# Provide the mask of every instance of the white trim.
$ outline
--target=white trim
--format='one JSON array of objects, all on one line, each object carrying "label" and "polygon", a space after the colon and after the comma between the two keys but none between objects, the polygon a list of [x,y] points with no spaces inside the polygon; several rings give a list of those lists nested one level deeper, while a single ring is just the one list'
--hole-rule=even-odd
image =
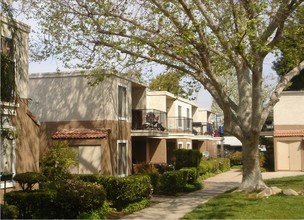
[{"label": "white trim", "polygon": [[[117,106],[118,120],[127,120],[128,110],[127,106],[128,100],[128,87],[124,85],[123,85],[120,83],[118,83],[117,90]],[[125,107],[124,105],[125,111],[125,116],[123,117],[119,116],[119,89],[120,87],[125,88]]]},{"label": "white trim", "polygon": [[[117,161],[116,159],[117,163],[116,162],[117,166],[117,170],[116,168],[117,174],[117,176],[121,177],[128,176],[129,165],[128,160],[128,141],[126,140],[117,140],[117,159],[116,157]],[[119,169],[118,165],[119,161],[119,153],[118,155],[119,149],[119,144],[122,144],[120,143],[125,143],[126,145],[126,169],[124,174],[119,175]]]}]

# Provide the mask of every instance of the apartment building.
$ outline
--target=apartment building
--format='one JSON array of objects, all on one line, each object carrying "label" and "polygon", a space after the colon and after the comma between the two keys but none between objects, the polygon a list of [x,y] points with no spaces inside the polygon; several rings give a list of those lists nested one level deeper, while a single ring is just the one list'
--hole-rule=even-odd
[{"label": "apartment building", "polygon": [[6,18],[0,16],[1,34],[1,98],[0,102],[1,108],[1,141],[0,147],[1,157],[0,161],[1,183],[1,199],[2,201],[4,191],[14,190],[16,186],[15,182],[11,181],[11,176],[4,184],[5,174],[10,173],[14,176],[16,173],[20,173],[32,171],[39,171],[39,138],[38,140],[39,125],[32,113],[28,109],[29,92],[28,63],[28,39],[30,31],[30,27],[20,22]]},{"label": "apartment building", "polygon": [[[173,153],[174,149],[199,149],[202,153],[208,151],[208,156],[217,157],[217,142],[223,138],[218,138],[218,140],[212,136],[212,132],[208,126],[211,126],[211,117],[205,117],[211,112],[199,108],[197,104],[184,98],[178,97],[166,91],[148,91],[146,101],[147,101],[146,108],[137,113],[133,113],[136,117],[133,117],[133,120],[137,118],[141,119],[135,124],[140,124],[142,126],[133,126],[131,134],[132,136],[132,155],[133,163],[174,163],[174,157]],[[200,128],[199,132],[194,130],[193,125]]]},{"label": "apartment building", "polygon": [[132,167],[131,159],[132,155],[131,135],[132,115],[132,109],[140,109],[145,108],[146,99],[146,86],[140,83],[123,76],[115,74],[110,74],[102,72],[104,79],[94,86],[90,85],[93,79],[85,77],[87,72],[67,72],[36,74],[30,75],[30,85],[31,89],[30,94],[32,101],[30,107],[34,114],[38,117],[41,124],[40,149],[40,158],[42,158],[47,148],[57,141],[67,141],[72,148],[78,153],[78,168],[73,172],[78,173],[97,173],[122,176],[130,175]]},{"label": "apartment building", "polygon": [[304,171],[304,106],[304,91],[286,91],[283,92],[279,102],[275,105],[274,110],[274,151],[275,167],[275,171],[280,171],[284,170],[293,171]]}]

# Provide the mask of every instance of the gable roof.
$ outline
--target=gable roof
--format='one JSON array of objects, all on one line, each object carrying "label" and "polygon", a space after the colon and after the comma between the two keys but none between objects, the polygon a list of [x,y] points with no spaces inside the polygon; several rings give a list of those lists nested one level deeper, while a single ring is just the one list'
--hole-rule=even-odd
[{"label": "gable roof", "polygon": [[64,129],[56,131],[52,136],[52,139],[103,139],[107,137],[111,132],[111,130],[109,129],[70,129],[72,130],[65,129]]}]

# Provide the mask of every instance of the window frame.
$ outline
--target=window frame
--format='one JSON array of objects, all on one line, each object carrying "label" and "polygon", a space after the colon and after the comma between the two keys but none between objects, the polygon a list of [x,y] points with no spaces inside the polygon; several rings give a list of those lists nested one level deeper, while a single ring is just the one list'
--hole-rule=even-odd
[{"label": "window frame", "polygon": [[[126,120],[127,116],[127,87],[122,85],[118,85],[118,107],[118,119],[121,120]],[[123,95],[123,97],[120,96]],[[122,95],[121,93],[122,91]]]},{"label": "window frame", "polygon": [[[128,176],[129,167],[128,158],[128,141],[126,140],[117,140],[117,176],[122,177]],[[125,144],[125,169],[124,173],[120,173],[120,144]]]}]

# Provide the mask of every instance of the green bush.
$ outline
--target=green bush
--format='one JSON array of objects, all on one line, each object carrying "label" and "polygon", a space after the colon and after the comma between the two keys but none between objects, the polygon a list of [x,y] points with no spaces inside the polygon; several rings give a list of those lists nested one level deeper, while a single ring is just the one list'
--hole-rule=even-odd
[{"label": "green bush", "polygon": [[18,208],[19,212],[18,218],[25,219],[39,219],[52,218],[56,218],[56,209],[55,205],[56,197],[56,192],[48,190],[35,190],[33,191],[15,191],[9,192],[5,194],[5,200],[7,204],[16,206]]},{"label": "green bush", "polygon": [[72,175],[74,176],[78,179],[79,179],[85,182],[98,183],[99,183],[100,177],[102,175],[98,174],[74,174],[76,175]]},{"label": "green bush", "polygon": [[186,186],[187,176],[185,175],[186,173],[179,170],[175,170],[177,171],[168,171],[161,175],[160,182],[160,190],[162,194],[174,195],[179,192],[181,192],[184,187]]},{"label": "green bush", "polygon": [[186,173],[183,175],[186,175],[186,183],[189,184],[193,184],[197,181],[198,175],[198,169],[196,167],[193,167],[189,168],[184,168],[180,169],[180,171]]},{"label": "green bush", "polygon": [[[232,166],[236,165],[238,166],[243,164],[242,161],[242,152],[237,151],[235,152],[229,156],[230,161],[231,165]],[[260,167],[263,167],[265,165],[266,159],[266,158],[263,152],[259,152],[259,159]]]},{"label": "green bush", "polygon": [[67,142],[58,142],[53,145],[44,156],[42,160],[41,169],[43,174],[47,177],[49,181],[53,181],[55,184],[59,181],[66,179],[70,174],[70,173],[69,169],[73,166],[77,165],[76,158],[76,152],[72,150],[69,146]]},{"label": "green bush", "polygon": [[149,207],[150,203],[150,201],[149,200],[145,198],[140,201],[133,203],[130,204],[125,207],[122,211],[125,213],[132,213],[143,209]]},{"label": "green bush", "polygon": [[2,203],[0,209],[1,213],[1,219],[17,219],[19,215],[19,212],[17,207],[13,205],[4,205]]},{"label": "green bush", "polygon": [[231,153],[229,157],[231,165],[232,166],[237,166],[242,165],[242,152],[237,151],[233,153],[232,154]]},{"label": "green bush", "polygon": [[173,171],[175,169],[173,165],[168,164],[164,163],[160,163],[162,164],[154,164],[154,166],[157,170],[159,174],[163,174],[165,172],[169,171]]},{"label": "green bush", "polygon": [[198,170],[200,176],[206,175],[212,173],[224,172],[230,169],[230,160],[227,158],[212,158],[214,159],[206,160],[201,160]]},{"label": "green bush", "polygon": [[71,179],[66,181],[67,182],[61,184],[57,191],[57,197],[56,201],[57,205],[57,218],[76,218],[80,213],[87,212],[91,212],[100,208],[103,204],[106,199],[106,194],[105,190],[102,185],[97,184],[83,181],[79,180],[75,180]]},{"label": "green bush", "polygon": [[200,163],[201,157],[202,159],[202,154],[197,150],[178,149],[177,149],[173,151],[176,158],[176,162],[175,167],[177,170],[186,167],[198,167]]},{"label": "green bush", "polygon": [[77,219],[96,219],[94,220],[101,219],[107,219],[107,215],[114,210],[110,207],[110,203],[106,201],[105,201],[102,207],[98,209],[91,212],[86,212],[80,213],[77,217]]},{"label": "green bush", "polygon": [[21,187],[23,191],[28,191],[32,190],[32,189],[36,183],[46,182],[46,178],[43,174],[35,172],[27,172],[25,173],[16,174],[14,178],[13,179],[17,182],[18,182]]},{"label": "green bush", "polygon": [[146,174],[149,175],[150,179],[150,182],[153,188],[153,194],[157,194],[159,192],[160,184],[160,174],[157,172],[151,172]]},{"label": "green bush", "polygon": [[119,211],[126,207],[130,204],[141,200],[145,198],[150,198],[152,191],[152,187],[150,183],[150,177],[147,175],[133,175],[135,176],[130,176],[122,178],[118,177],[108,176],[101,176],[100,183],[105,187],[107,194],[107,199],[111,201],[114,207]]}]

